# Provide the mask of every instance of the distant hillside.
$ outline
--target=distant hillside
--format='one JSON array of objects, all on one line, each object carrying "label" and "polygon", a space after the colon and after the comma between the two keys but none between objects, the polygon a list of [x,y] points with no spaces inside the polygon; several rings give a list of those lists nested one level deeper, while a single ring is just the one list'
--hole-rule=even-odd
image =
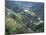
[{"label": "distant hillside", "polygon": [[9,33],[22,33],[35,32],[44,32],[44,3],[38,3],[34,2],[36,3],[32,2],[26,2],[14,1],[6,1],[5,7],[6,5],[5,9],[5,13],[6,21],[5,20],[6,24],[5,22],[6,26],[6,32]]}]

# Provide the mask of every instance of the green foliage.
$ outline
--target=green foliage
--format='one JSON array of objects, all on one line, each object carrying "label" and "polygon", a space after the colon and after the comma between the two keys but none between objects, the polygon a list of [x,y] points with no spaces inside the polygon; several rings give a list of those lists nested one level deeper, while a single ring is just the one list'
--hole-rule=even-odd
[{"label": "green foliage", "polygon": [[[35,22],[38,23],[40,21],[37,20],[37,16],[32,16],[32,18],[29,18],[28,15],[27,17],[28,13],[31,13],[31,9],[30,12],[27,13],[26,12],[22,12],[16,13],[13,11],[7,8],[6,9],[6,13],[5,11],[6,15],[5,13],[6,20],[6,24],[5,22],[6,26],[6,32],[9,33],[19,33],[30,32],[28,31],[33,32],[31,31],[38,32],[43,32],[44,30],[44,24],[42,24],[42,23],[38,25],[34,24]],[[32,20],[32,24],[31,21],[30,20]],[[29,26],[30,24],[31,26],[32,27]],[[27,27],[27,25],[28,25],[28,26]]]}]

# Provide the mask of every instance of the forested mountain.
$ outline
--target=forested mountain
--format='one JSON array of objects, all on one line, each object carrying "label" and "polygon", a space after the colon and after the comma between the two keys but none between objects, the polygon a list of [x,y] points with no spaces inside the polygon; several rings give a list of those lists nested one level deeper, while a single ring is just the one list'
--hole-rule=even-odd
[{"label": "forested mountain", "polygon": [[9,33],[22,33],[35,32],[44,32],[44,4],[42,3],[38,3],[34,2],[36,3],[32,2],[27,2],[15,1],[6,1],[5,7],[6,5],[5,11],[6,23],[5,22],[6,26],[6,32]]}]

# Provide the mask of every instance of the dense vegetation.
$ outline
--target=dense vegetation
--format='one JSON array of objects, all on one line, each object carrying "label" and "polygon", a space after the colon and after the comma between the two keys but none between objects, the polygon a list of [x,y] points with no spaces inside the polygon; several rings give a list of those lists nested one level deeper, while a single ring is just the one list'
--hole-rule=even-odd
[{"label": "dense vegetation", "polygon": [[7,33],[27,33],[32,32],[30,33],[35,32],[33,33],[38,32],[44,32],[44,8],[42,7],[36,9],[28,8],[21,8],[21,10],[17,4],[18,7],[15,7],[13,10],[11,7],[11,10],[9,6],[8,8],[8,4],[5,9],[5,25],[6,29],[5,27],[6,30],[6,35],[7,35]]}]

